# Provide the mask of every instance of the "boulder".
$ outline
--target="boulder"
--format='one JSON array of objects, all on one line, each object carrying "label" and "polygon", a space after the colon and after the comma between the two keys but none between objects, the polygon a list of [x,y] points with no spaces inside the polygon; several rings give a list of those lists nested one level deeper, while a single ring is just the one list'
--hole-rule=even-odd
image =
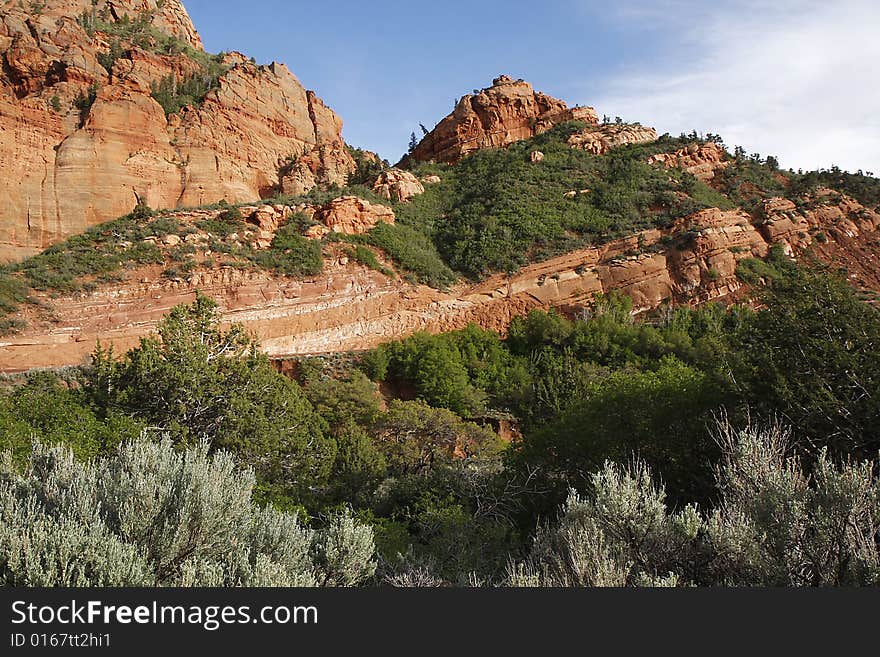
[{"label": "boulder", "polygon": [[602,124],[604,125],[590,127],[575,133],[569,137],[568,143],[571,147],[585,150],[595,155],[604,155],[614,148],[630,144],[650,143],[657,140],[658,136],[654,129],[636,124]]},{"label": "boulder", "polygon": [[405,202],[415,196],[423,194],[425,190],[424,186],[412,173],[393,168],[380,174],[372,188],[378,196],[399,202]]},{"label": "boulder", "polygon": [[333,200],[315,213],[315,218],[328,229],[334,232],[353,235],[367,233],[381,222],[395,224],[395,217],[392,209],[380,204],[374,204],[354,196],[345,196]]},{"label": "boulder", "polygon": [[725,152],[720,146],[712,142],[708,142],[704,144],[692,144],[673,153],[660,153],[649,158],[648,163],[657,164],[670,168],[678,168],[690,173],[703,182],[707,182],[713,179],[717,171],[722,170],[730,164],[725,159]]}]

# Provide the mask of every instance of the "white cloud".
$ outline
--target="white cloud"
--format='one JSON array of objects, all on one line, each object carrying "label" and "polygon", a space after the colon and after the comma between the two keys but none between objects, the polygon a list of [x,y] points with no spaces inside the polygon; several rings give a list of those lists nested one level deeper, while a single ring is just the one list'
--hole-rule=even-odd
[{"label": "white cloud", "polygon": [[874,0],[842,0],[835,3],[787,0],[769,3],[746,0],[714,4],[679,0],[656,1],[624,0],[613,19],[657,32],[664,49],[651,60],[608,81],[603,94],[590,99],[600,112],[646,123],[673,134],[694,129],[721,134],[728,145],[741,144],[750,152],[778,155],[782,166],[809,169],[837,165],[852,171],[860,169],[880,174],[880,5]]}]

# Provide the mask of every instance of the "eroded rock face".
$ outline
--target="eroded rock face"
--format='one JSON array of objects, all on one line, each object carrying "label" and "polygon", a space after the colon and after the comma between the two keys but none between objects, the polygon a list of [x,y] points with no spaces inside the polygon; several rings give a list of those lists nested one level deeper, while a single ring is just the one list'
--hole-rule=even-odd
[{"label": "eroded rock face", "polygon": [[[764,220],[758,228],[766,241],[781,245],[786,255],[793,256],[804,249],[815,244],[817,237],[821,240],[847,241],[867,233],[872,233],[880,228],[880,213],[865,207],[850,197],[821,188],[814,193],[814,197],[800,207],[788,199],[776,198],[766,200],[763,204]],[[829,196],[834,198],[834,202],[820,202]]]},{"label": "eroded rock face", "polygon": [[570,108],[562,101],[535,91],[529,83],[502,75],[493,81],[493,85],[475,94],[466,95],[459,100],[453,112],[441,121],[418,145],[404,161],[428,161],[454,163],[475,150],[500,147],[538,135],[563,122],[577,120],[593,125],[598,125],[597,113],[590,107]]},{"label": "eroded rock face", "polygon": [[649,163],[662,165],[671,168],[678,168],[690,173],[703,182],[708,182],[712,180],[717,172],[729,166],[729,161],[725,160],[725,151],[719,146],[711,141],[701,145],[694,144],[673,153],[660,153],[649,158]]},{"label": "eroded rock face", "polygon": [[395,224],[394,212],[386,206],[379,204],[374,204],[354,196],[345,196],[333,200],[315,213],[314,218],[331,231],[351,235],[368,233],[380,222]]},{"label": "eroded rock face", "polygon": [[372,188],[377,195],[390,200],[405,202],[413,197],[424,193],[425,189],[422,183],[412,173],[394,168],[380,173]]},{"label": "eroded rock face", "polygon": [[605,124],[599,126],[589,127],[572,135],[568,140],[568,144],[573,148],[579,148],[595,155],[604,155],[612,149],[629,144],[649,143],[658,140],[656,130],[636,124]]},{"label": "eroded rock face", "polygon": [[[84,30],[81,17],[93,14],[92,0],[47,0],[39,14],[14,0],[1,0],[0,17],[0,261],[27,256],[89,226],[128,213],[140,200],[157,209],[226,201],[250,202],[283,188],[299,195],[317,185],[343,185],[354,165],[341,137],[342,121],[280,63],[259,67],[240,54],[230,54],[224,61],[227,71],[201,105],[168,117],[151,95],[151,86],[172,75],[180,79],[199,71],[199,65],[185,54],[161,55],[122,42],[123,52],[108,72],[97,59],[118,37]],[[99,0],[93,13],[106,23],[149,14],[152,27],[198,50],[203,46],[180,0]],[[94,101],[90,106],[80,103],[92,93]]]}]

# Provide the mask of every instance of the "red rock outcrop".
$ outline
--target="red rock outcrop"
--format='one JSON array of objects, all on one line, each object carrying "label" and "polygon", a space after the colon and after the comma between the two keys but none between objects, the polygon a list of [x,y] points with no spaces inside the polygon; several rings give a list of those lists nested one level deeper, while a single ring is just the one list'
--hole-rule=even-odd
[{"label": "red rock outcrop", "polygon": [[[240,54],[230,54],[223,62],[227,70],[201,105],[168,117],[151,95],[151,86],[172,75],[180,79],[201,70],[199,64],[186,54],[166,55],[139,48],[120,37],[101,33],[101,25],[140,17],[155,29],[180,39],[185,46],[200,51],[201,41],[180,0],[98,0],[94,8],[90,0],[51,0],[23,5],[15,0],[1,0],[0,5],[0,157],[0,261],[27,256],[89,226],[128,213],[139,200],[159,209],[212,203],[224,198],[231,202],[254,201],[282,188],[298,195],[317,185],[343,185],[354,165],[341,136],[342,120],[282,65],[257,66]],[[121,38],[122,52],[108,72],[97,59]],[[86,32],[83,17],[98,16],[97,29]],[[81,102],[93,93],[94,103]]]},{"label": "red rock outcrop", "polygon": [[384,205],[371,203],[355,196],[345,196],[333,200],[315,213],[314,218],[333,232],[352,235],[367,233],[380,222],[395,224],[395,216],[393,210]]},{"label": "red rock outcrop", "polygon": [[780,244],[787,255],[792,256],[814,244],[817,240],[826,242],[830,239],[836,241],[850,240],[867,233],[872,233],[880,227],[880,212],[868,209],[853,199],[827,189],[819,188],[810,199],[805,201],[800,207],[790,200],[781,198],[767,199],[763,204],[764,221],[757,227],[766,241],[776,244]]},{"label": "red rock outcrop", "polygon": [[729,166],[729,161],[725,159],[725,153],[722,147],[712,142],[708,142],[701,145],[694,144],[673,153],[662,153],[651,156],[648,161],[652,164],[658,164],[670,168],[678,168],[690,173],[703,182],[708,182],[712,180],[717,172]]},{"label": "red rock outcrop", "polygon": [[401,202],[405,202],[415,196],[423,194],[425,190],[424,185],[412,173],[395,168],[383,172],[379,175],[372,188],[377,195],[384,198]]},{"label": "red rock outcrop", "polygon": [[569,108],[564,102],[535,91],[531,84],[502,75],[494,80],[492,86],[472,95],[466,95],[459,100],[453,112],[442,120],[417,146],[404,160],[454,163],[475,150],[500,147],[538,135],[563,122],[577,120],[598,125],[597,113],[590,107]]},{"label": "red rock outcrop", "polygon": [[568,144],[573,148],[578,148],[596,155],[604,155],[612,149],[629,144],[649,143],[658,140],[656,130],[636,124],[604,124],[598,126],[586,128],[571,135],[568,140]]}]

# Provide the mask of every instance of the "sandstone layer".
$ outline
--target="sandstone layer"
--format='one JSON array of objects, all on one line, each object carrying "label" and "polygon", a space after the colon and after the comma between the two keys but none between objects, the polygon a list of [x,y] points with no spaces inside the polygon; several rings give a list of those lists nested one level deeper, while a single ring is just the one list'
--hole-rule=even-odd
[{"label": "sandstone layer", "polygon": [[[849,198],[821,192],[800,208],[785,199],[770,200],[760,221],[739,210],[707,209],[681,220],[667,231],[651,230],[596,247],[584,249],[529,266],[512,275],[496,275],[477,285],[461,285],[447,292],[404,282],[401,277],[390,277],[348,260],[343,244],[324,243],[325,269],[320,276],[303,280],[278,277],[263,271],[242,271],[227,267],[195,272],[189,281],[162,279],[160,266],[132,271],[126,283],[99,287],[95,293],[53,300],[43,296],[40,300],[53,306],[51,322],[31,311],[29,329],[0,343],[0,371],[19,371],[36,367],[55,367],[83,363],[99,340],[123,350],[154,329],[158,320],[174,305],[192,300],[197,289],[219,300],[225,321],[242,323],[259,337],[265,350],[274,357],[367,349],[419,330],[438,332],[463,328],[470,323],[504,332],[511,318],[535,309],[559,308],[572,314],[589,305],[595,294],[618,290],[632,298],[636,311],[646,311],[667,302],[697,304],[712,300],[735,299],[745,291],[735,272],[738,261],[748,257],[762,257],[776,244],[795,256],[809,246],[818,257],[848,266],[853,282],[880,291],[880,215]],[[245,210],[253,229],[240,239],[259,239],[260,231],[276,227],[304,208],[258,206]],[[207,236],[192,235],[187,240],[207,242]],[[194,214],[180,215],[181,222],[194,221]],[[312,208],[316,218],[326,212]]]},{"label": "sandstone layer", "polygon": [[475,150],[502,147],[540,134],[563,122],[578,120],[593,125],[598,125],[596,111],[589,107],[569,108],[564,102],[534,90],[531,84],[502,75],[494,80],[492,86],[473,94],[466,95],[459,100],[454,110],[430,132],[403,161],[454,163]]},{"label": "sandstone layer", "polygon": [[[235,53],[216,63],[224,72],[199,107],[190,107],[168,117],[153,97],[151,88],[172,76],[179,81],[200,72],[201,41],[180,0],[97,0],[47,0],[38,4],[4,0],[0,4],[0,190],[3,214],[0,224],[0,260],[21,258],[92,225],[126,214],[140,201],[160,209],[226,201],[249,202],[283,189],[300,194],[317,185],[343,184],[354,165],[341,136],[342,120],[283,65],[259,66]],[[138,46],[126,39],[123,27],[133,19],[143,20],[154,31],[180,40],[175,54],[163,54],[152,36]],[[98,17],[98,28],[86,30],[89,17]]]}]

